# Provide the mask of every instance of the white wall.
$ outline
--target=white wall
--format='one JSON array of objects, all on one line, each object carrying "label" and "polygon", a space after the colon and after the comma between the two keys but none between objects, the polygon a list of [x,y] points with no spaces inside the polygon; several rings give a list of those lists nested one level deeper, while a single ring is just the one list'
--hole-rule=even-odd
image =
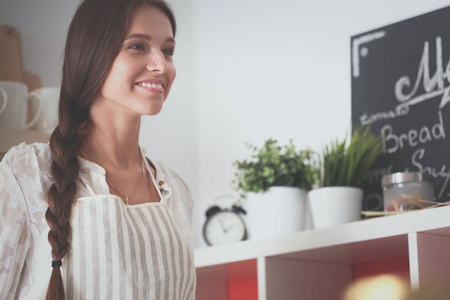
[{"label": "white wall", "polygon": [[172,6],[176,15],[178,28],[176,39],[176,46],[174,59],[177,70],[177,76],[168,98],[161,113],[154,117],[144,117],[141,132],[141,144],[150,158],[161,160],[168,166],[178,172],[191,188],[193,195],[198,195],[198,138],[196,120],[197,103],[194,97],[194,85],[193,62],[191,58],[194,57],[192,39],[193,35],[192,8],[191,0],[173,0],[169,2]]},{"label": "white wall", "polygon": [[[230,184],[234,174],[233,161],[247,157],[248,153],[245,143],[249,142],[260,145],[269,137],[285,142],[292,137],[299,148],[310,147],[318,151],[330,138],[344,136],[350,125],[350,36],[450,5],[449,0],[379,0],[375,1],[347,0],[340,1],[326,0],[258,0],[172,0],[179,22],[176,53],[177,79],[163,112],[155,118],[146,118],[143,122],[142,144],[150,157],[163,160],[182,175],[191,186],[196,202],[194,225],[198,246],[204,246],[201,234],[204,212],[218,195],[233,193]],[[45,85],[54,85],[59,83],[61,57],[67,28],[79,0],[0,0],[0,24],[13,25],[21,32],[25,69],[40,75]]]}]

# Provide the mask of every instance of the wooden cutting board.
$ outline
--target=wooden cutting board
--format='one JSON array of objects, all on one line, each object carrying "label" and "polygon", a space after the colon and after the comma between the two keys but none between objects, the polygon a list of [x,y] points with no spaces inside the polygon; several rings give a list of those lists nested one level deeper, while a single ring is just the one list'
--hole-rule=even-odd
[{"label": "wooden cutting board", "polygon": [[43,86],[40,77],[35,74],[27,72],[23,69],[23,65],[20,35],[18,31],[13,26],[0,26],[0,81],[15,81],[22,82],[28,85],[29,91],[32,91]]}]

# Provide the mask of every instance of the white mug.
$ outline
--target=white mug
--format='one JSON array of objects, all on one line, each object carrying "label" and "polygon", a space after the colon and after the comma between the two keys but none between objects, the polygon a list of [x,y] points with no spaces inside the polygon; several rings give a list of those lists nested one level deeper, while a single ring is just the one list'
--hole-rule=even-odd
[{"label": "white mug", "polygon": [[0,92],[2,96],[2,105],[0,109],[0,114],[5,110],[7,102],[7,95],[5,91],[5,90],[0,88]]},{"label": "white mug", "polygon": [[[31,128],[35,130],[47,133],[52,133],[54,129],[58,124],[58,110],[60,91],[60,87],[44,87],[33,91],[30,95],[30,97],[39,99],[39,101],[31,101],[31,110],[32,114],[38,117],[36,122]],[[42,106],[42,108],[39,113],[39,106]]]},{"label": "white mug", "polygon": [[15,129],[27,129],[34,125],[37,121],[42,109],[41,101],[39,98],[38,108],[35,115],[29,123],[27,123],[28,106],[28,102],[30,98],[30,94],[28,92],[28,86],[20,82],[4,81],[0,81],[0,96],[3,102],[0,111],[0,126],[3,126]]}]

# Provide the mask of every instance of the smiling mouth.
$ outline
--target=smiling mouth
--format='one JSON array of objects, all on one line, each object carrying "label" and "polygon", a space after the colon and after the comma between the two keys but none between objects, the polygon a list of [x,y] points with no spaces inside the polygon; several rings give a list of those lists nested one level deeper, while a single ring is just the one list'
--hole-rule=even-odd
[{"label": "smiling mouth", "polygon": [[144,82],[140,82],[136,84],[139,86],[151,88],[158,89],[163,89],[163,88],[162,84],[148,83]]}]

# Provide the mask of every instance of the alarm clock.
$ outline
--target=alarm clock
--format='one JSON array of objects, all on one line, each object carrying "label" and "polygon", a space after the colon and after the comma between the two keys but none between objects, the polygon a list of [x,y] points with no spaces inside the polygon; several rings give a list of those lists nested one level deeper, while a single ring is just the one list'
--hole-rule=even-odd
[{"label": "alarm clock", "polygon": [[246,214],[246,211],[242,208],[238,206],[232,206],[231,209],[223,209],[218,206],[211,206],[206,212],[206,220],[203,227],[203,236],[207,244],[211,246],[233,243],[247,239],[247,231],[246,226],[241,214]]}]

